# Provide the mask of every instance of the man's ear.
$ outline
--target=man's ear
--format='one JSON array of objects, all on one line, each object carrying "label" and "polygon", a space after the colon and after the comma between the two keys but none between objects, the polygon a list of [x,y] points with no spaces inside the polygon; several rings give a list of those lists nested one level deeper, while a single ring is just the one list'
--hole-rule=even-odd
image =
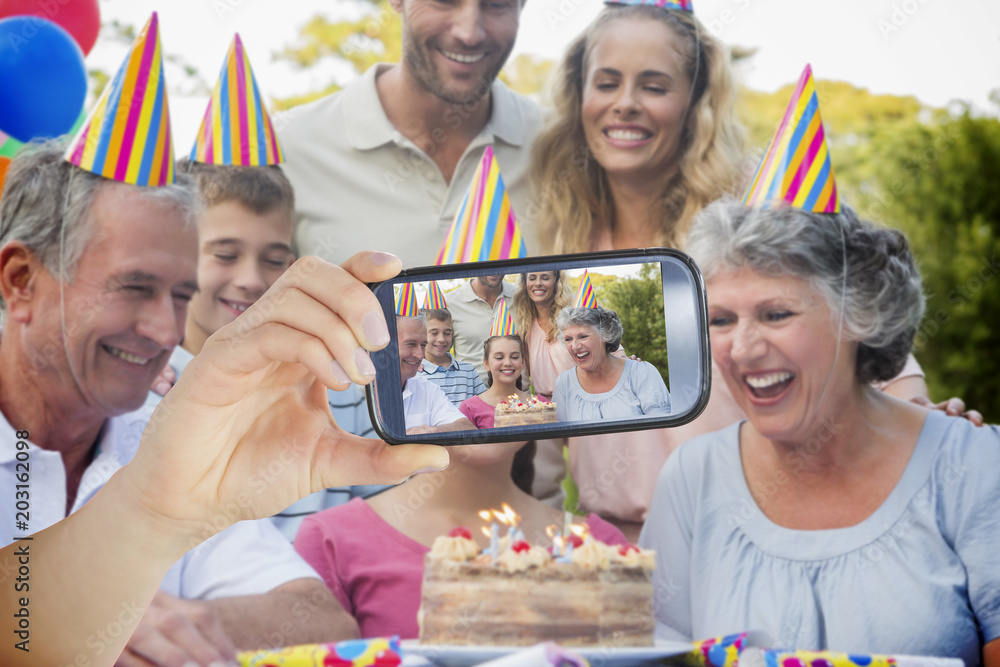
[{"label": "man's ear", "polygon": [[0,294],[6,304],[7,318],[15,321],[26,322],[30,320],[30,307],[39,275],[44,269],[38,257],[20,241],[10,241],[0,249]]}]

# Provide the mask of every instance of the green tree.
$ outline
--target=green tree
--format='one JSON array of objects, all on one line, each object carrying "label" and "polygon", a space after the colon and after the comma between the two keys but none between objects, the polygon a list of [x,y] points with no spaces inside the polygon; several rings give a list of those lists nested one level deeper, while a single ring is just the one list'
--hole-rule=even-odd
[{"label": "green tree", "polygon": [[1000,345],[1000,199],[996,194],[1000,176],[1000,119],[978,116],[966,111],[928,123],[912,122],[896,126],[881,126],[874,136],[873,145],[877,146],[876,178],[864,188],[859,201],[860,214],[901,228],[908,236],[922,272],[928,300],[927,313],[917,336],[916,353],[924,368],[932,397],[937,400],[956,395],[994,421],[1000,416],[1000,383],[995,355]]},{"label": "green tree", "polygon": [[622,343],[625,351],[655,365],[669,388],[662,286],[658,264],[653,263],[643,264],[637,278],[619,278],[613,282],[606,282],[599,286],[595,284],[594,289],[599,304],[616,312],[623,325],[624,333]]}]

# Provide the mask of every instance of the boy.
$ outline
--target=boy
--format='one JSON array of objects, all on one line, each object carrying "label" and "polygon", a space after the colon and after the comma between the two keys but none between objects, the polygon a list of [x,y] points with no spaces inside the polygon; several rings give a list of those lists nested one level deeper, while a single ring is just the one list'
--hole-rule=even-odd
[{"label": "boy", "polygon": [[179,374],[214,332],[233,321],[265,292],[291,264],[294,258],[291,246],[294,229],[294,194],[290,183],[279,166],[248,167],[182,162],[180,168],[194,176],[206,206],[198,217],[199,253],[197,270],[199,290],[189,304],[184,339],[171,358],[170,364]]},{"label": "boy", "polygon": [[452,317],[448,309],[421,309],[426,322],[428,342],[422,367],[418,377],[422,377],[438,385],[445,393],[450,401],[456,406],[466,399],[486,391],[486,387],[475,368],[470,364],[455,359],[449,352],[452,346],[453,330]]}]

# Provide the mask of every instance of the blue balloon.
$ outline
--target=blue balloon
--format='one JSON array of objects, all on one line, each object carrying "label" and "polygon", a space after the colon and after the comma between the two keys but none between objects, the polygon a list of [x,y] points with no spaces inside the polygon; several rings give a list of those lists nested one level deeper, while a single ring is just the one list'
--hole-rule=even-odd
[{"label": "blue balloon", "polygon": [[57,137],[70,131],[81,112],[87,91],[87,82],[83,53],[71,35],[55,23],[37,16],[16,16],[0,20],[0,130],[20,141],[27,142],[33,139]]}]

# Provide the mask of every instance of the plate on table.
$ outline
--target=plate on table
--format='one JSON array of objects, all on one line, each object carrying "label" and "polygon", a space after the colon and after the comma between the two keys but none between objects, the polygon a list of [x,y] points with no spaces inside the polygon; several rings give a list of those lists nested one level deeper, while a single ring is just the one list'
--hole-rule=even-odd
[{"label": "plate on table", "polygon": [[[687,642],[656,640],[653,647],[565,647],[590,661],[591,667],[634,667],[662,658],[687,653],[692,650],[692,644]],[[505,646],[457,646],[420,644],[418,640],[405,640],[400,643],[404,654],[418,655],[441,667],[470,667],[529,648],[524,646],[515,647]]]}]

